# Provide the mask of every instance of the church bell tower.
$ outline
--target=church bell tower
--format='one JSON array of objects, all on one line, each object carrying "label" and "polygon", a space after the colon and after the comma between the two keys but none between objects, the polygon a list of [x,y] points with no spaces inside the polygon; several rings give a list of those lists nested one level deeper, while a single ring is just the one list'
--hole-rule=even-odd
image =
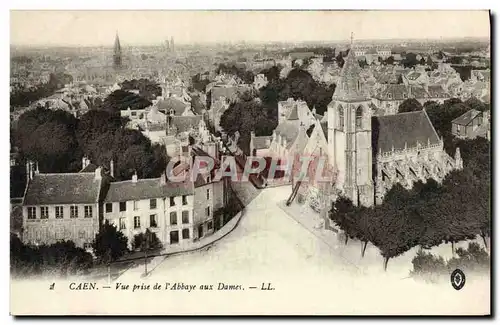
[{"label": "church bell tower", "polygon": [[372,115],[370,106],[371,100],[369,96],[363,92],[362,86],[359,78],[361,70],[354,53],[353,44],[353,38],[351,34],[351,45],[343,67],[331,102],[328,106],[328,139],[330,162],[337,166],[339,173],[336,186],[347,197],[352,200],[354,205],[372,206],[374,202],[374,189],[372,175],[372,134],[371,121]]}]

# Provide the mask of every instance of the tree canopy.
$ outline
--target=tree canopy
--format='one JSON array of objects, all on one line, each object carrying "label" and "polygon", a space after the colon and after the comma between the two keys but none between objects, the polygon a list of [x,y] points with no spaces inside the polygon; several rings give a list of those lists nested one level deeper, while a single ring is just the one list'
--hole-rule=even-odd
[{"label": "tree canopy", "polygon": [[122,232],[117,230],[116,226],[110,224],[107,219],[102,226],[99,232],[96,236],[92,244],[92,247],[95,255],[99,258],[101,262],[105,263],[109,263],[115,261],[119,258],[123,256],[128,250],[128,240]]},{"label": "tree canopy", "polygon": [[405,100],[399,105],[398,113],[411,112],[415,111],[419,111],[423,109],[423,107],[422,105],[419,101],[414,98],[410,98]]}]

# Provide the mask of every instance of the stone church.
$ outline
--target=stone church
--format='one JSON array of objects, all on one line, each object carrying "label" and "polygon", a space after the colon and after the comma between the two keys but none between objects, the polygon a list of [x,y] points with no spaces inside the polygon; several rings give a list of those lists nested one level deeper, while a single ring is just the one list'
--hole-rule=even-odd
[{"label": "stone church", "polygon": [[[452,170],[462,168],[462,161],[458,147],[454,159],[445,152],[442,139],[437,134],[425,110],[380,117],[372,116],[372,101],[360,81],[361,69],[353,51],[349,51],[340,75],[332,100],[328,106],[326,115],[317,121],[302,154],[326,155],[331,168],[337,172],[331,190],[333,200],[337,194],[350,198],[355,205],[371,206],[381,203],[384,196],[394,184],[399,183],[409,190],[419,180],[424,182],[431,177],[439,182]],[[294,181],[294,192],[299,186],[310,187],[314,184],[296,186],[298,182]],[[302,189],[301,193],[311,193],[309,191]]]}]

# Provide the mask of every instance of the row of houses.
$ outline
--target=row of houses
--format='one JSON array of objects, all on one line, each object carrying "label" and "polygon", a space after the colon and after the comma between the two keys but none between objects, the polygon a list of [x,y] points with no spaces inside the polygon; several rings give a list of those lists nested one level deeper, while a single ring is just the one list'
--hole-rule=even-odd
[{"label": "row of houses", "polygon": [[109,169],[92,165],[84,158],[81,173],[40,173],[33,161],[27,164],[28,179],[22,202],[22,230],[20,234],[23,242],[36,245],[53,243],[60,240],[73,240],[78,247],[89,248],[104,221],[108,221],[113,224],[132,242],[134,236],[147,230],[154,232],[164,245],[185,245],[210,235],[222,227],[225,220],[217,211],[226,205],[229,184],[227,179],[215,180],[212,173],[200,174],[194,180],[189,176],[190,164],[186,163],[178,165],[173,171],[176,176],[185,174],[185,180],[181,182],[174,182],[168,179],[165,173],[160,178],[146,179],[139,179],[135,173],[129,181],[114,181],[112,161]]}]

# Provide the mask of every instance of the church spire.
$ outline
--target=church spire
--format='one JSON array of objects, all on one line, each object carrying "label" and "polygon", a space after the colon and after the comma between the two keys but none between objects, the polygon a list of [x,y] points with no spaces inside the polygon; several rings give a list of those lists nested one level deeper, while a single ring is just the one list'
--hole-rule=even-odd
[{"label": "church spire", "polygon": [[361,72],[361,68],[355,56],[353,45],[354,33],[351,32],[350,46],[347,57],[345,58],[344,63],[340,75],[333,97],[334,100],[347,101],[347,102],[362,101],[368,100],[362,91],[359,77]]},{"label": "church spire", "polygon": [[113,62],[115,68],[120,68],[122,64],[122,55],[120,42],[118,34],[118,32],[116,32],[114,47]]}]

